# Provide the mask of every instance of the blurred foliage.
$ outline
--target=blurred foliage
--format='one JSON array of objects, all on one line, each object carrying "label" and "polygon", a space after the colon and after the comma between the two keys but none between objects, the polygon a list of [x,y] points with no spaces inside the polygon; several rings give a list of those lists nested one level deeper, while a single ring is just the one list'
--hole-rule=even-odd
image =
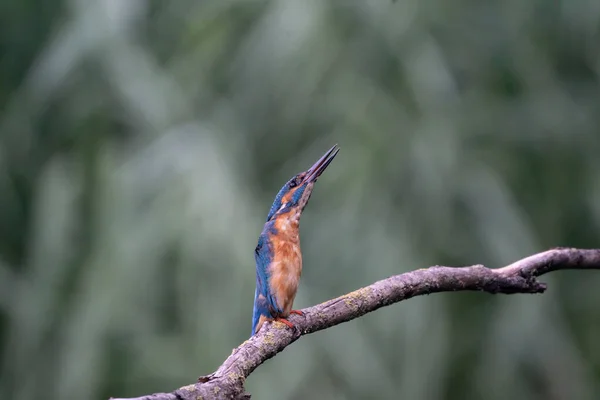
[{"label": "blurred foliage", "polygon": [[[393,274],[434,264],[457,265],[480,263],[496,267],[553,246],[598,247],[600,231],[600,5],[594,0],[479,2],[352,0],[60,1],[4,0],[0,11],[0,399],[97,399],[171,390],[214,370],[249,333],[255,279],[253,249],[274,195],[287,178],[306,167],[335,142],[343,149],[320,180],[301,224],[305,271],[296,305],[307,307]],[[600,397],[600,277],[590,271],[548,275],[550,289],[544,296],[493,296],[475,293],[442,294],[413,299],[299,341],[251,375],[246,387],[258,399],[438,399],[596,399]]]}]

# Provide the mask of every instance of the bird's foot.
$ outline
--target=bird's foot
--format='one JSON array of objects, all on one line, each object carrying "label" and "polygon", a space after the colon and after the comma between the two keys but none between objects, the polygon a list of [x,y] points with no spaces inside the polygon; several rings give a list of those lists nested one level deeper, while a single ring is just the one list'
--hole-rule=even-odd
[{"label": "bird's foot", "polygon": [[274,319],[276,321],[283,323],[289,327],[289,328],[294,329],[294,325],[288,320],[284,318],[279,317]]},{"label": "bird's foot", "polygon": [[303,312],[299,310],[292,310],[291,309],[290,314],[296,314],[302,316],[304,316],[304,312]]}]

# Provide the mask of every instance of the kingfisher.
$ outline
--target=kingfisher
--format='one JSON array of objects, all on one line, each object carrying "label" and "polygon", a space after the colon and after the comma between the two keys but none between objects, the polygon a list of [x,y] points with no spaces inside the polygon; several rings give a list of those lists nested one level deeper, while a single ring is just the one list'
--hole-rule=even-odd
[{"label": "kingfisher", "polygon": [[263,229],[259,237],[255,251],[256,273],[256,287],[254,301],[251,337],[258,332],[265,321],[279,321],[293,329],[294,325],[287,319],[291,313],[302,315],[301,311],[291,309],[295,298],[302,270],[302,259],[299,235],[299,222],[302,212],[306,206],[312,193],[316,181],[340,150],[337,143],[319,159],[311,168],[292,177],[279,191],[270,209]]}]

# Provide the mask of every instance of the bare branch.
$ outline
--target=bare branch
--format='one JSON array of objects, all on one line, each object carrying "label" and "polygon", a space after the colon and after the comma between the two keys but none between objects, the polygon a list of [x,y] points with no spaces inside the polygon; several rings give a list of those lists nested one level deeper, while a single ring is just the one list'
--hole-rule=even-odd
[{"label": "bare branch", "polygon": [[551,271],[579,269],[600,269],[600,249],[589,249],[558,248],[536,254],[499,269],[489,269],[481,265],[456,268],[452,267],[436,266],[393,276],[337,298],[303,310],[304,316],[291,315],[290,320],[297,327],[294,331],[281,323],[265,324],[258,334],[247,340],[234,350],[221,366],[212,374],[199,378],[198,383],[185,386],[170,393],[159,393],[131,399],[113,399],[117,400],[168,400],[247,399],[251,396],[243,391],[245,379],[261,364],[276,355],[302,336],[346,322],[388,305],[420,295],[452,291],[478,291],[509,294],[518,293],[543,293],[546,289],[546,284],[540,282],[535,278]]}]

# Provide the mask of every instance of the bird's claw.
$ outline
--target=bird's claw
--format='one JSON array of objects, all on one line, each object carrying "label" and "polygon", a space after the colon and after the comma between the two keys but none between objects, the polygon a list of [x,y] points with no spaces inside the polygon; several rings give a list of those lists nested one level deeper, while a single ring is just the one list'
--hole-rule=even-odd
[{"label": "bird's claw", "polygon": [[289,328],[293,329],[295,328],[293,324],[288,320],[284,318],[275,318],[275,322],[276,321],[283,323],[289,327]]}]

